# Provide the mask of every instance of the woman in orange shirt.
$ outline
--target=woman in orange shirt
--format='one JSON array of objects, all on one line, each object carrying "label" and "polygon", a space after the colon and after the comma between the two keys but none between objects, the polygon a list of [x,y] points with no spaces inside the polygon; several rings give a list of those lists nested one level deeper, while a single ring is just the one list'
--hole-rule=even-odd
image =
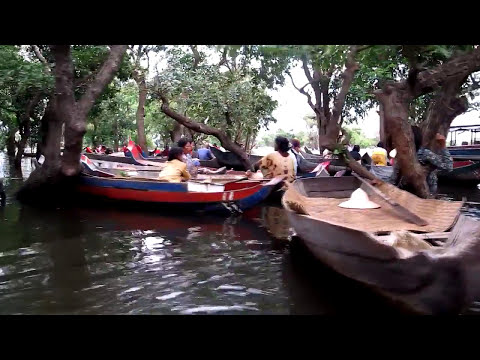
[{"label": "woman in orange shirt", "polygon": [[188,181],[191,177],[187,169],[187,164],[182,161],[183,149],[178,147],[170,149],[169,153],[168,160],[164,169],[160,172],[159,176],[159,180],[166,181],[174,183],[178,183],[182,181]]}]

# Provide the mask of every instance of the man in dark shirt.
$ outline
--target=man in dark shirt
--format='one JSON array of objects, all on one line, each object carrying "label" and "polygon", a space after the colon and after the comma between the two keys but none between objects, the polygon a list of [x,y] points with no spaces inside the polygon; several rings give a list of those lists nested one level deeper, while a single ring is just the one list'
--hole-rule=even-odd
[{"label": "man in dark shirt", "polygon": [[350,153],[353,158],[355,161],[359,161],[361,160],[361,156],[359,152],[360,150],[360,146],[358,145],[354,145],[353,149]]}]

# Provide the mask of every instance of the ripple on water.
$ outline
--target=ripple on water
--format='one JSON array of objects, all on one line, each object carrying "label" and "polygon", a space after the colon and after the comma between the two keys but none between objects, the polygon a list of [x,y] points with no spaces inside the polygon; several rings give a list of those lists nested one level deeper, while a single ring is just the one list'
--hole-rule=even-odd
[{"label": "ripple on water", "polygon": [[259,311],[259,309],[255,307],[251,306],[242,305],[222,306],[215,306],[204,305],[196,307],[180,310],[180,314],[202,314],[200,313],[211,314],[234,311]]}]

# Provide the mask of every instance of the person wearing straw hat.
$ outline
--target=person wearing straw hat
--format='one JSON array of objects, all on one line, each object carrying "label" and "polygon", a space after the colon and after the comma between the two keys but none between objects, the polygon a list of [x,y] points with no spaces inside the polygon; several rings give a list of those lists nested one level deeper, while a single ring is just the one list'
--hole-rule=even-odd
[{"label": "person wearing straw hat", "polygon": [[351,194],[350,199],[346,201],[339,204],[338,206],[343,208],[352,209],[373,209],[380,208],[380,206],[374,202],[370,201],[368,195],[365,191],[360,188],[358,188]]}]

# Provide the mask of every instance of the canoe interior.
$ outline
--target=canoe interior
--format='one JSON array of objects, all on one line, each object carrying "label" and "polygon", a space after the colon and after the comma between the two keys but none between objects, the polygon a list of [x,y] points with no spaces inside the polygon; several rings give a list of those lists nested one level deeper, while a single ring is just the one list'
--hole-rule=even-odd
[{"label": "canoe interior", "polygon": [[323,197],[330,198],[349,198],[353,191],[354,191],[362,185],[356,177],[350,176],[341,177],[336,178],[333,182],[331,177],[308,178],[295,182],[293,185],[302,195],[313,198],[319,198]]}]

